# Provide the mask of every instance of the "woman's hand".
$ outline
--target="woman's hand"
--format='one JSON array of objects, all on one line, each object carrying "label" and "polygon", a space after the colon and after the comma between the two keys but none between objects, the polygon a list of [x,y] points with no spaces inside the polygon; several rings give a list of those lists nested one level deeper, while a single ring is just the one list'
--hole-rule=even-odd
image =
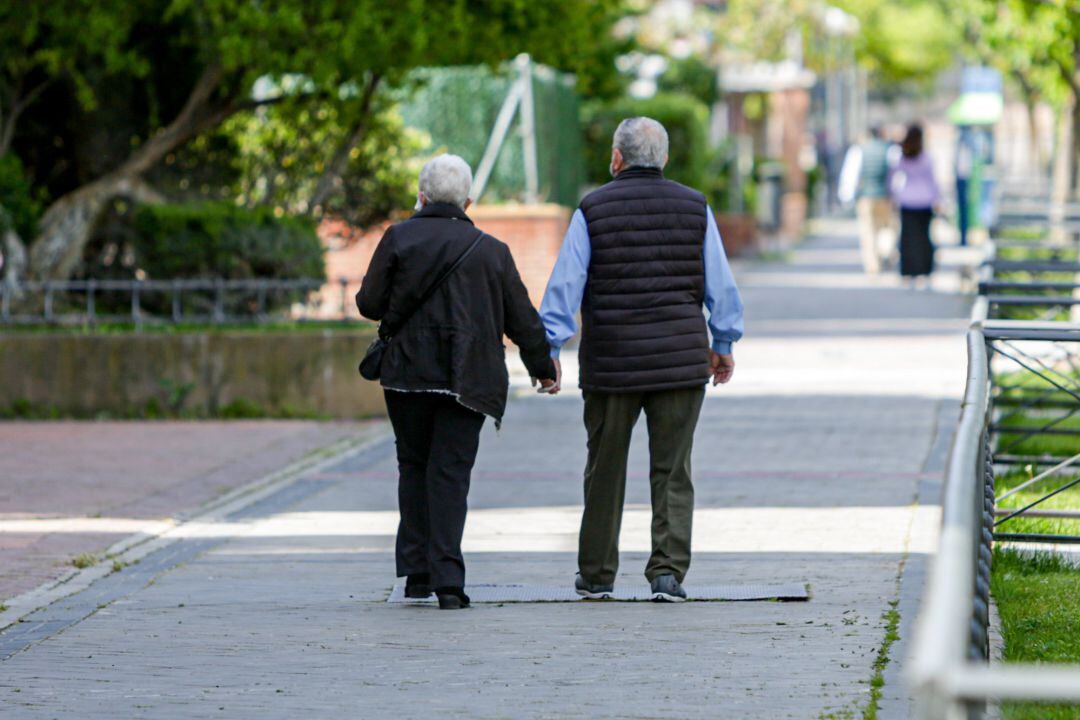
[{"label": "woman's hand", "polygon": [[[553,379],[539,379],[540,387],[536,389],[538,393],[543,394],[556,395],[561,389],[561,364],[558,358],[553,358],[553,363],[556,370],[556,377]],[[531,377],[532,387],[536,387],[538,381],[536,377]]]}]

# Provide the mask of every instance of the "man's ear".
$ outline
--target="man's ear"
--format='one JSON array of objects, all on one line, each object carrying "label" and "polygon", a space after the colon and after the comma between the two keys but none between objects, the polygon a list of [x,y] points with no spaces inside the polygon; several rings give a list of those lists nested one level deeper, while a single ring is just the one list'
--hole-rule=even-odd
[{"label": "man's ear", "polygon": [[467,211],[468,209],[472,204],[472,200],[471,198],[467,198],[463,206],[463,210]]},{"label": "man's ear", "polygon": [[662,166],[662,168],[666,166],[668,162],[669,158],[670,157],[666,154],[663,161]]}]

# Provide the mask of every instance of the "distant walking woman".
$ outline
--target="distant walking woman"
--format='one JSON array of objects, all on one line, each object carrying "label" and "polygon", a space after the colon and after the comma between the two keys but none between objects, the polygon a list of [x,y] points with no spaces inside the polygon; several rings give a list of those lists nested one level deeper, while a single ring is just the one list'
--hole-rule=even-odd
[{"label": "distant walking woman", "polygon": [[472,179],[470,167],[457,155],[440,155],[426,164],[420,173],[417,211],[411,218],[388,228],[376,249],[356,300],[361,315],[381,322],[379,335],[390,340],[377,367],[396,441],[399,476],[398,492],[400,517],[396,546],[397,575],[407,577],[405,595],[414,598],[427,598],[434,589],[442,609],[457,609],[470,605],[464,590],[465,570],[461,549],[471,472],[478,449],[480,431],[487,415],[500,423],[507,401],[508,379],[503,342],[504,334],[518,345],[525,368],[547,388],[555,386],[556,373],[541,320],[530,301],[507,245],[475,228],[465,211]]},{"label": "distant walking woman", "polygon": [[934,260],[934,249],[930,235],[930,228],[935,208],[940,198],[939,188],[934,177],[932,160],[923,149],[923,131],[920,125],[915,124],[910,126],[901,144],[902,156],[892,172],[890,184],[893,199],[899,208],[901,224],[900,235],[900,274],[905,280],[917,285],[926,282],[933,270]]}]

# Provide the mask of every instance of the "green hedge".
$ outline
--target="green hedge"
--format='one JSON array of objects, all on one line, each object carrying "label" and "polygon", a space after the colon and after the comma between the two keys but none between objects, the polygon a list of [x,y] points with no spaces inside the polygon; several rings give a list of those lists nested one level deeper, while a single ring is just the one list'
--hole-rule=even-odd
[{"label": "green hedge", "polygon": [[622,98],[611,103],[587,104],[584,114],[585,152],[589,182],[598,185],[610,180],[609,168],[612,138],[616,128],[623,119],[636,116],[651,117],[664,125],[669,135],[669,161],[665,171],[665,176],[701,191],[706,191],[707,169],[710,158],[707,136],[708,108],[699,100],[690,95],[678,93],[660,93],[649,99]]},{"label": "green hedge", "polygon": [[11,227],[18,233],[25,243],[33,240],[37,232],[37,223],[43,209],[42,199],[40,195],[35,194],[26,176],[21,162],[12,152],[0,158],[0,233]]},{"label": "green hedge", "polygon": [[269,208],[248,209],[225,203],[192,203],[172,205],[142,205],[135,211],[133,245],[136,267],[144,271],[149,279],[204,278],[243,279],[256,277],[289,279],[320,278],[325,275],[323,248],[316,234],[314,222],[307,218],[284,216],[279,217]]},{"label": "green hedge", "polygon": [[[84,254],[84,262],[76,274],[77,278],[170,280],[175,279],[309,279],[325,277],[324,251],[313,221],[305,217],[279,216],[270,208],[246,208],[223,202],[206,202],[133,206],[121,201],[114,206],[100,224]],[[183,293],[184,317],[195,318],[208,315],[214,307],[215,293],[209,290]],[[126,315],[131,302],[126,292],[102,292],[95,298],[100,315]],[[230,291],[224,296],[226,313],[244,315],[257,309],[257,292]],[[142,310],[152,316],[171,313],[170,293],[147,290],[141,296]],[[302,291],[269,291],[263,309],[268,312],[285,309],[303,298]],[[84,300],[79,295],[74,302],[81,304]]]}]

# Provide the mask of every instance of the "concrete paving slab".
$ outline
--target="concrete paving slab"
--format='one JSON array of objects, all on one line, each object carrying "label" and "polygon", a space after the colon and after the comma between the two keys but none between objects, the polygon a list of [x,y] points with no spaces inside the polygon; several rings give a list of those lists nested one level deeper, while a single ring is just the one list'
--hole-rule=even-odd
[{"label": "concrete paving slab", "polygon": [[[824,320],[835,324],[835,334],[754,337],[752,321],[737,353],[736,381],[708,394],[695,445],[695,553],[686,588],[807,581],[812,591],[808,603],[485,603],[455,614],[386,599],[394,584],[395,474],[392,446],[327,467],[305,480],[314,491],[195,528],[175,545],[195,552],[57,633],[47,634],[1,663],[0,698],[7,716],[19,718],[209,717],[274,718],[357,716],[507,718],[595,717],[600,718],[811,718],[860,716],[871,697],[871,683],[892,606],[901,611],[901,638],[889,654],[880,717],[905,718],[909,707],[897,674],[926,559],[936,544],[936,464],[963,379],[962,298],[930,293],[917,298],[887,287],[814,288],[812,263],[781,283],[774,267],[739,269],[754,322]],[[555,398],[522,397],[511,404],[501,433],[486,427],[473,483],[465,541],[469,583],[570,588],[574,574],[584,448],[580,397],[570,392]],[[632,451],[618,588],[641,588],[649,547],[645,439],[639,426]],[[858,257],[852,237],[808,241],[805,252],[838,273],[848,273]],[[955,336],[940,325],[923,334],[895,333],[891,324],[920,316],[958,319]],[[769,282],[754,286],[757,271],[770,273]]]}]

